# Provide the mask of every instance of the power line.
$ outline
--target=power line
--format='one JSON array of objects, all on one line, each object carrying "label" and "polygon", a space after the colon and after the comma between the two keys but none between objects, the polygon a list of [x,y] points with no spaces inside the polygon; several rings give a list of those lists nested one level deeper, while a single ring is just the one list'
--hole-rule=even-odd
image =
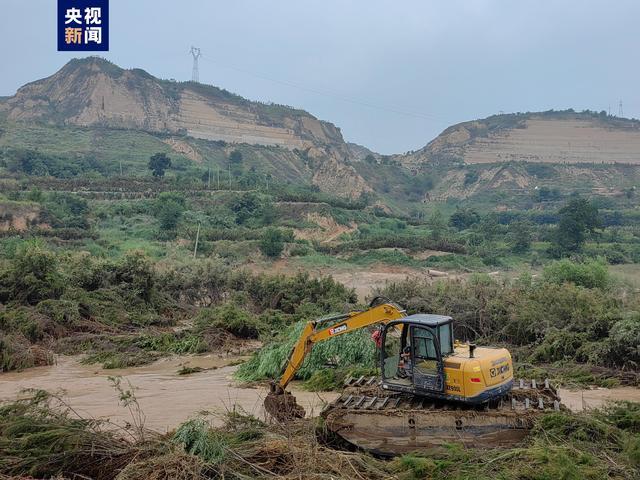
[{"label": "power line", "polygon": [[190,52],[193,58],[192,81],[199,83],[199,72],[198,59],[202,56],[200,48],[195,47],[191,46]]},{"label": "power line", "polygon": [[618,117],[623,117],[623,107],[622,100],[619,101]]},{"label": "power line", "polygon": [[207,56],[202,56],[203,60],[208,62],[258,78],[270,81],[279,84],[316,94],[359,105],[402,115],[430,120],[449,121],[445,119],[431,114],[409,111],[399,108],[376,104],[371,102],[342,95],[342,94],[326,90],[322,90],[305,86],[292,82],[274,78],[268,75],[252,71],[232,65],[222,63],[214,59]]}]

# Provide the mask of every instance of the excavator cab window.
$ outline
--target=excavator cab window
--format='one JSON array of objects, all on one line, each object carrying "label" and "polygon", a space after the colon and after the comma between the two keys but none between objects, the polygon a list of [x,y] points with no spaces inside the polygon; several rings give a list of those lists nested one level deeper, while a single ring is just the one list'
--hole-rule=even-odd
[{"label": "excavator cab window", "polygon": [[389,332],[386,336],[382,351],[383,355],[383,376],[390,378],[396,376],[399,368],[400,355],[402,350],[400,335],[390,335]]},{"label": "excavator cab window", "polygon": [[444,375],[439,337],[440,335],[439,329],[427,327],[412,326],[411,331],[411,338],[413,345],[413,382],[416,389],[438,392],[442,392],[444,388]]},{"label": "excavator cab window", "polygon": [[440,347],[441,355],[445,356],[449,355],[453,353],[453,343],[452,324],[453,323],[449,322],[438,326],[438,332]]},{"label": "excavator cab window", "polygon": [[[384,385],[393,390],[442,393],[444,389],[444,374],[440,344],[440,333],[437,327],[424,326],[400,320],[385,325],[383,332],[383,342],[381,350],[382,378]],[[452,330],[448,329],[442,335],[443,337]],[[445,346],[446,351],[450,350]]]},{"label": "excavator cab window", "polygon": [[435,374],[437,371],[437,363],[439,359],[434,336],[433,331],[430,329],[418,327],[413,327],[414,357],[415,365],[425,372],[431,372]]}]

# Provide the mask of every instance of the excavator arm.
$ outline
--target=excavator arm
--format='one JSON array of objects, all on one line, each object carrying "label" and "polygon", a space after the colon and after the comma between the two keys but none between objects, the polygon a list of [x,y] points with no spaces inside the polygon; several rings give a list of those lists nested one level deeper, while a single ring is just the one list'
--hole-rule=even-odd
[{"label": "excavator arm", "polygon": [[[301,366],[315,343],[316,343],[372,325],[389,322],[406,316],[405,310],[392,303],[388,302],[373,306],[366,310],[352,312],[322,320],[311,321],[306,324],[297,342],[291,352],[283,372],[279,380],[271,384],[271,391],[265,400],[265,408],[274,417],[281,420],[293,417],[304,417],[304,409],[297,404],[295,400],[285,389]],[[322,328],[327,322],[332,322],[329,326]]]}]

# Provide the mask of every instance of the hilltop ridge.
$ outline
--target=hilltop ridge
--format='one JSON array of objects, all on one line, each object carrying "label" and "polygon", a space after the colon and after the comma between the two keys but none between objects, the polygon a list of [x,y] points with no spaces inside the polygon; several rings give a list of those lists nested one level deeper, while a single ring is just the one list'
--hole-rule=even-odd
[{"label": "hilltop ridge", "polygon": [[341,146],[345,143],[339,129],[330,123],[321,121],[305,111],[289,107],[250,101],[217,87],[193,82],[179,82],[159,79],[140,69],[124,69],[99,57],[89,57],[81,59],[73,59],[52,76],[32,82],[20,88],[14,96],[6,99],[4,107],[10,120],[31,120],[85,126],[101,126],[138,129],[155,132],[181,133],[197,138],[243,143],[282,146],[288,148],[305,148],[320,144]]}]

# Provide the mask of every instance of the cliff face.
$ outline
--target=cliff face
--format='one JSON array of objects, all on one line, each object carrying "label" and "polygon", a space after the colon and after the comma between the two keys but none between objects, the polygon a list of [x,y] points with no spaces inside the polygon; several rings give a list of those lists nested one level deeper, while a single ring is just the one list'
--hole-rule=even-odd
[{"label": "cliff face", "polygon": [[101,126],[138,129],[166,133],[183,133],[198,138],[231,142],[282,146],[288,148],[306,148],[315,144],[345,145],[338,128],[329,123],[320,121],[306,112],[286,107],[252,102],[215,87],[188,82],[182,83],[160,80],[141,70],[125,70],[99,58],[73,60],[52,76],[26,85],[19,89],[16,95],[6,100],[4,107],[10,120],[35,120],[84,126]]},{"label": "cliff face", "polygon": [[448,128],[423,148],[415,152],[397,157],[406,165],[415,166],[422,163],[449,163],[482,164],[516,161],[552,163],[558,164],[605,163],[640,164],[640,122],[632,120],[608,116],[591,112],[581,113],[566,111],[522,114],[498,115],[481,120],[461,123]]}]

